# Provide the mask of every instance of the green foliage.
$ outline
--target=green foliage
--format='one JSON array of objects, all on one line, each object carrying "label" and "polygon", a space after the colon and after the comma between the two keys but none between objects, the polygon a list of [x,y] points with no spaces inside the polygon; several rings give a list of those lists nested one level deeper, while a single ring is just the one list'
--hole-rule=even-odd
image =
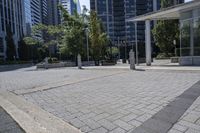
[{"label": "green foliage", "polygon": [[7,48],[6,52],[7,58],[7,60],[14,60],[14,57],[16,57],[16,50],[13,38],[13,34],[10,28],[8,26],[6,32],[7,30],[6,40]]},{"label": "green foliage", "polygon": [[115,47],[111,47],[111,51],[110,48],[107,48],[107,52],[113,51],[112,52],[113,56],[115,56],[119,54],[119,48]]},{"label": "green foliage", "polygon": [[60,47],[60,51],[62,54],[66,54],[74,57],[75,59],[78,54],[84,55],[83,54],[83,50],[85,35],[84,31],[85,25],[83,17],[76,12],[75,11],[73,16],[69,15],[69,13],[61,6],[60,5],[60,9],[62,13],[63,21],[62,28],[63,32],[62,37],[62,41]]},{"label": "green foliage", "polygon": [[166,8],[174,5],[174,0],[161,0],[161,8]]},{"label": "green foliage", "polygon": [[28,45],[36,45],[40,43],[40,41],[32,37],[27,37],[23,38],[23,41]]},{"label": "green foliage", "polygon": [[[62,23],[63,24],[54,26],[50,25],[46,25],[40,24],[33,26],[32,31],[32,36],[43,33],[43,40],[40,40],[36,38],[32,37],[25,37],[23,40],[26,44],[37,50],[36,50],[38,58],[42,58],[44,55],[44,53],[48,53],[47,48],[51,45],[57,45],[59,49],[59,52],[62,57],[69,57],[74,60],[75,59],[76,60],[77,55],[80,54],[84,59],[84,55],[86,58],[86,29],[89,35],[89,42],[90,54],[93,58],[95,60],[99,60],[104,58],[106,54],[106,47],[108,43],[108,37],[106,33],[104,32],[102,24],[97,17],[96,13],[95,12],[91,12],[89,13],[86,7],[83,7],[83,11],[80,15],[76,12],[72,15],[69,14],[67,10],[66,10],[61,6],[59,4],[59,8],[61,12],[62,16]],[[32,53],[32,55],[36,55],[34,54]]]},{"label": "green foliage", "polygon": [[[163,53],[167,56],[170,54],[168,53],[173,53],[174,47],[173,41],[176,40],[178,43],[179,37],[179,25],[177,20],[161,20],[163,21],[158,21],[153,30],[152,30],[156,44],[160,49],[162,53]],[[172,5],[173,5],[173,1],[171,0],[162,0],[162,8],[168,7]]]},{"label": "green foliage", "polygon": [[167,55],[164,53],[159,53],[156,58],[157,59],[171,59],[169,58],[173,56],[173,54],[172,53],[168,53]]},{"label": "green foliage", "polygon": [[92,11],[90,12],[89,27],[89,35],[91,43],[91,50],[94,60],[97,61],[103,58],[104,58],[106,51],[106,47],[109,41],[108,37],[106,33],[102,31],[101,23],[99,19],[98,20],[96,12]]}]

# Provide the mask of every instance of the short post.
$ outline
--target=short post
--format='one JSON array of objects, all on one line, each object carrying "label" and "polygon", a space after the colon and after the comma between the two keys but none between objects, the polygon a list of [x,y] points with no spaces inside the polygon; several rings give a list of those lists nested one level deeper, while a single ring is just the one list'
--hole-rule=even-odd
[{"label": "short post", "polygon": [[82,69],[82,68],[81,55],[79,53],[77,57],[78,63],[78,69]]},{"label": "short post", "polygon": [[132,49],[129,53],[130,67],[131,70],[135,70],[135,54]]},{"label": "short post", "polygon": [[45,60],[45,69],[48,69],[48,57],[46,57]]}]

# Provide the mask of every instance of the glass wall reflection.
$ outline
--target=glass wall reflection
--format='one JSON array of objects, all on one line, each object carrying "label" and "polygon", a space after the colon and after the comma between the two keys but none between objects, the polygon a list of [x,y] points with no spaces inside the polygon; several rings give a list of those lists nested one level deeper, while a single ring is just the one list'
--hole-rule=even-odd
[{"label": "glass wall reflection", "polygon": [[200,56],[200,9],[193,9],[193,10],[182,13],[181,18],[181,39],[180,52],[181,56]]}]

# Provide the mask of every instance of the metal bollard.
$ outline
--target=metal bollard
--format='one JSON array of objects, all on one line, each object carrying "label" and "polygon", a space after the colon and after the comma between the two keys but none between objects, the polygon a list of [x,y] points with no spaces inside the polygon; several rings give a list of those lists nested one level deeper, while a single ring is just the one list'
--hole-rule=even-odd
[{"label": "metal bollard", "polygon": [[132,49],[129,53],[130,67],[131,70],[135,70],[135,55]]}]

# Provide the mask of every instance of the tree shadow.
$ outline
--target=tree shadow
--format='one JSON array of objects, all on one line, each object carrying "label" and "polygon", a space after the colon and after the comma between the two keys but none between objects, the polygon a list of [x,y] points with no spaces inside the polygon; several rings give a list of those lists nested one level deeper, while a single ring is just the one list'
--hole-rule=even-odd
[{"label": "tree shadow", "polygon": [[16,65],[0,65],[0,72],[4,72],[18,70],[16,69],[26,68],[34,66],[33,64],[18,64]]}]

